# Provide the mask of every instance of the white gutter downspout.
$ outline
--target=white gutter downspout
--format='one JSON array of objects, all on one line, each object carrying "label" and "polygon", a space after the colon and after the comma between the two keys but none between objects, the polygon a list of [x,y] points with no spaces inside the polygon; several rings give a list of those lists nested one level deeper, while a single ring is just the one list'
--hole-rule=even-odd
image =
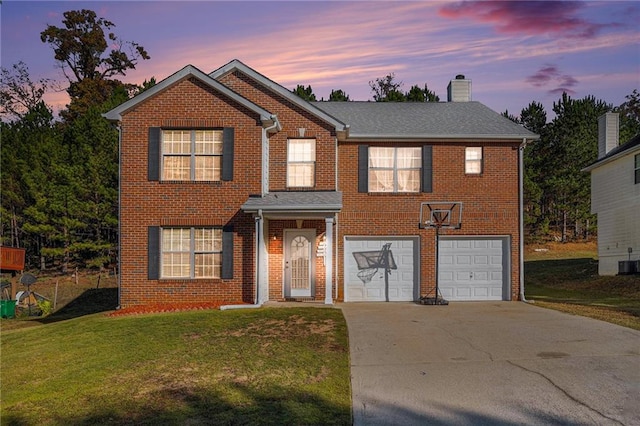
[{"label": "white gutter downspout", "polygon": [[263,128],[262,137],[262,162],[263,160],[262,169],[262,180],[261,191],[263,196],[269,193],[269,132],[274,131],[280,131],[281,127],[276,115],[272,115],[270,118],[273,120],[273,124],[269,127]]},{"label": "white gutter downspout", "polygon": [[[334,245],[333,254],[335,261],[334,267],[335,271],[333,271],[334,277],[334,284],[333,299],[337,301],[338,297],[338,277],[339,265],[338,238],[339,232],[338,225],[338,219],[339,213],[334,213],[334,234],[333,241]],[[339,141],[337,135],[335,138],[335,188],[337,192],[339,189],[339,181],[340,177],[339,172]]]},{"label": "white gutter downspout", "polygon": [[519,257],[520,301],[527,303],[525,296],[524,271],[524,189],[523,191],[524,183],[524,151],[528,139],[524,138],[518,150],[519,171],[518,169],[519,190]]},{"label": "white gutter downspout", "polygon": [[121,309],[121,238],[122,232],[121,219],[121,196],[122,192],[121,188],[122,182],[122,158],[121,160],[122,152],[122,131],[121,122],[118,122],[117,126],[118,134],[118,155],[119,159],[118,164],[118,237],[117,252],[118,254],[116,275],[118,291],[118,303],[116,310]]}]

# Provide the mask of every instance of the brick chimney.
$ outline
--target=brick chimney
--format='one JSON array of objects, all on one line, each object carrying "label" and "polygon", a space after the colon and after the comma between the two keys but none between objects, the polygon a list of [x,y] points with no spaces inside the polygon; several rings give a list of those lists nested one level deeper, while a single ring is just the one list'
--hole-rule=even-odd
[{"label": "brick chimney", "polygon": [[598,159],[600,159],[607,155],[610,151],[618,146],[619,142],[619,113],[610,113],[602,114],[598,119]]},{"label": "brick chimney", "polygon": [[464,75],[460,74],[455,77],[455,79],[451,80],[447,88],[447,97],[448,102],[468,102],[472,100],[471,84],[471,80],[466,79]]}]

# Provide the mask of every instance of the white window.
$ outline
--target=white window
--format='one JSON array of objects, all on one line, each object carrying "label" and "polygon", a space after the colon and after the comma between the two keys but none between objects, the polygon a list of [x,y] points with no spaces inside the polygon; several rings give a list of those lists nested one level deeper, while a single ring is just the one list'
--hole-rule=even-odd
[{"label": "white window", "polygon": [[421,157],[421,147],[369,147],[369,166],[368,188],[369,192],[420,192]]},{"label": "white window", "polygon": [[465,174],[482,174],[482,168],[483,154],[482,147],[466,147],[465,152]]},{"label": "white window", "polygon": [[315,172],[316,150],[316,143],[315,139],[290,139],[288,142],[287,167],[287,187],[311,187],[315,186]]},{"label": "white window", "polygon": [[162,179],[174,181],[219,181],[221,177],[223,134],[222,130],[163,130],[162,135],[162,153],[163,157],[162,172]]},{"label": "white window", "polygon": [[222,230],[218,228],[163,228],[161,239],[161,278],[220,278],[221,274],[222,246]]},{"label": "white window", "polygon": [[634,167],[634,177],[635,175],[634,183],[636,184],[640,184],[640,154],[636,154],[634,158],[635,162]]}]

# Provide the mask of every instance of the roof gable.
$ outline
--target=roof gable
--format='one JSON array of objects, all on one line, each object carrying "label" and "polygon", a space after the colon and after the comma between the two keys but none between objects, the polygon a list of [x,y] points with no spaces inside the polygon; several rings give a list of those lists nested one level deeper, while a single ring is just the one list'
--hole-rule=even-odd
[{"label": "roof gable", "polygon": [[217,80],[230,73],[238,71],[246,75],[268,89],[286,99],[290,102],[306,111],[310,114],[326,122],[334,127],[338,133],[348,131],[348,126],[343,122],[328,114],[323,110],[318,108],[312,103],[306,101],[284,87],[263,75],[236,59],[235,59],[214,71],[209,74],[210,77]]},{"label": "roof gable", "polygon": [[640,151],[640,134],[638,134],[624,144],[620,145],[613,149],[603,157],[599,159],[593,163],[583,169],[583,171],[590,171],[600,166],[623,156],[636,150]]},{"label": "roof gable", "polygon": [[216,91],[232,99],[248,109],[259,115],[264,126],[270,125],[277,121],[277,117],[268,111],[245,98],[209,76],[192,65],[187,65],[179,71],[161,81],[149,89],[102,115],[109,120],[118,121],[122,120],[122,115],[139,104],[155,96],[161,92],[183,80],[192,77],[197,79],[210,87]]}]

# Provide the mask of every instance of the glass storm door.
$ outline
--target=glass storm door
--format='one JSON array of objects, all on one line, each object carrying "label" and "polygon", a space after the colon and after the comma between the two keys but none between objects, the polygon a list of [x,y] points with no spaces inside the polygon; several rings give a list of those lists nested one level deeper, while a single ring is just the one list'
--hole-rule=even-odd
[{"label": "glass storm door", "polygon": [[294,230],[285,230],[285,250],[284,257],[285,297],[311,297],[313,293],[314,261],[314,252],[315,230],[298,229]]}]

